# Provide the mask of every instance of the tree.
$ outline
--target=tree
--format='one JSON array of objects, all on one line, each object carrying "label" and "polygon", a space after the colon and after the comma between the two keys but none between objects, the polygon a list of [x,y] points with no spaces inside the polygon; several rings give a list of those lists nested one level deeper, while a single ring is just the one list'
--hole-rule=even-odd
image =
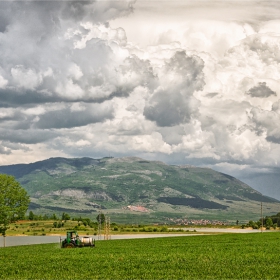
[{"label": "tree", "polygon": [[51,219],[56,220],[58,219],[56,215],[57,214],[53,214],[51,217]]},{"label": "tree", "polygon": [[15,177],[4,174],[0,174],[0,233],[5,236],[6,231],[9,227],[9,224],[23,218],[27,210],[29,205],[30,199],[26,192],[15,179]]},{"label": "tree", "polygon": [[276,221],[278,228],[280,225],[280,218],[278,217]]},{"label": "tree", "polygon": [[273,226],[273,223],[271,218],[267,218],[266,223],[265,222],[266,229],[270,230],[269,229]]},{"label": "tree", "polygon": [[96,218],[97,221],[100,225],[100,223],[103,224],[104,224],[105,220],[105,216],[102,212],[100,215],[99,213],[97,217]]},{"label": "tree", "polygon": [[34,214],[31,210],[29,213],[28,219],[30,220],[34,220],[35,215]]},{"label": "tree", "polygon": [[61,221],[62,220],[66,221],[69,220],[70,220],[70,215],[66,213],[63,212],[62,217]]},{"label": "tree", "polygon": [[259,227],[259,225],[255,222],[251,220],[250,220],[248,224],[246,225],[253,228],[254,229],[258,229]]}]

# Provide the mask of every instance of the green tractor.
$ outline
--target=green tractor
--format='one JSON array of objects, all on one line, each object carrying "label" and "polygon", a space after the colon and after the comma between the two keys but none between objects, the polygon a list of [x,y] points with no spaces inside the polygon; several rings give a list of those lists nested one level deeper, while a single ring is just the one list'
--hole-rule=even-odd
[{"label": "green tractor", "polygon": [[85,247],[95,247],[95,240],[92,239],[94,238],[88,237],[81,237],[81,239],[76,231],[67,231],[67,233],[66,237],[61,243],[61,248],[66,248]]}]

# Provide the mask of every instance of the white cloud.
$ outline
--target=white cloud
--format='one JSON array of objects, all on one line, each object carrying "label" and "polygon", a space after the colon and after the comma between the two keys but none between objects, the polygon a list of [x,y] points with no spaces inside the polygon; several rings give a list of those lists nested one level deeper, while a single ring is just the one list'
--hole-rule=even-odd
[{"label": "white cloud", "polygon": [[131,142],[132,146],[132,150],[133,149],[137,151],[153,153],[160,153],[171,154],[172,152],[170,145],[169,145],[163,141],[162,136],[160,133],[156,132],[152,132],[152,134],[151,135],[133,136]]},{"label": "white cloud", "polygon": [[0,78],[0,88],[4,88],[3,89],[7,86],[8,82],[8,80],[4,79],[1,75]]},{"label": "white cloud", "polygon": [[278,158],[280,141],[279,117],[280,59],[279,6],[276,2],[256,1],[185,1],[57,1],[0,2],[0,120],[0,164],[34,161],[51,156],[107,156],[138,155],[154,159],[158,157],[173,163],[208,164],[224,170],[243,170],[260,170],[262,165],[274,168],[279,166]]},{"label": "white cloud", "polygon": [[39,86],[42,82],[42,75],[35,72],[35,70],[28,68],[27,69],[22,65],[16,65],[15,67],[11,69],[11,73],[13,80],[15,83],[17,85],[26,89],[34,89]]},{"label": "white cloud", "polygon": [[66,97],[66,98],[71,100],[75,100],[79,99],[83,97],[84,93],[83,89],[78,85],[74,83],[75,82],[71,79],[68,79],[64,82],[58,82],[56,89],[55,88],[56,93],[62,97]]},{"label": "white cloud", "polygon": [[83,74],[80,68],[77,64],[73,63],[73,64],[69,66],[68,73],[69,77],[75,79],[75,80],[79,80],[83,75]]}]

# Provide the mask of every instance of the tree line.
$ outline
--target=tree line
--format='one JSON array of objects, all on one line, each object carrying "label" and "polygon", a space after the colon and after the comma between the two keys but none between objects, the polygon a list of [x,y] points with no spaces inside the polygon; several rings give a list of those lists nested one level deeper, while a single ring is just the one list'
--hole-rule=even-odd
[{"label": "tree line", "polygon": [[57,216],[56,214],[48,215],[47,214],[41,215],[42,214],[38,215],[34,214],[33,211],[29,211],[28,217],[27,215],[25,218],[27,220],[34,221],[47,220],[62,221],[66,222],[68,220],[76,221],[81,222],[86,226],[86,225],[90,225],[90,223],[96,223],[94,224],[102,223],[102,225],[105,221],[105,215],[102,213],[97,215],[96,220],[98,222],[94,222],[89,218],[77,217],[73,217],[71,218],[69,214],[64,212],[62,213],[61,217]]},{"label": "tree line", "polygon": [[[268,230],[272,228],[277,229],[275,228],[280,227],[280,212],[275,215],[269,216],[267,216],[258,220],[259,221],[254,221],[250,220],[246,226],[251,227],[254,229],[258,229],[262,227],[263,226]],[[244,224],[243,227],[245,227]]]}]

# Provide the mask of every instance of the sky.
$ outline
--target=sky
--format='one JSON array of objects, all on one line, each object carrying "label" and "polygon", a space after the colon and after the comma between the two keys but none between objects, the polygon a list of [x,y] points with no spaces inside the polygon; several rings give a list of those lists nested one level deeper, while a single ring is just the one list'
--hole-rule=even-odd
[{"label": "sky", "polygon": [[215,1],[211,0],[157,1],[102,1],[0,1],[0,165],[34,162],[52,157],[86,157],[99,158],[109,156],[118,157],[135,156],[150,160],[157,160],[172,164],[208,167],[236,177],[264,194],[280,199],[280,86],[280,1]]}]

